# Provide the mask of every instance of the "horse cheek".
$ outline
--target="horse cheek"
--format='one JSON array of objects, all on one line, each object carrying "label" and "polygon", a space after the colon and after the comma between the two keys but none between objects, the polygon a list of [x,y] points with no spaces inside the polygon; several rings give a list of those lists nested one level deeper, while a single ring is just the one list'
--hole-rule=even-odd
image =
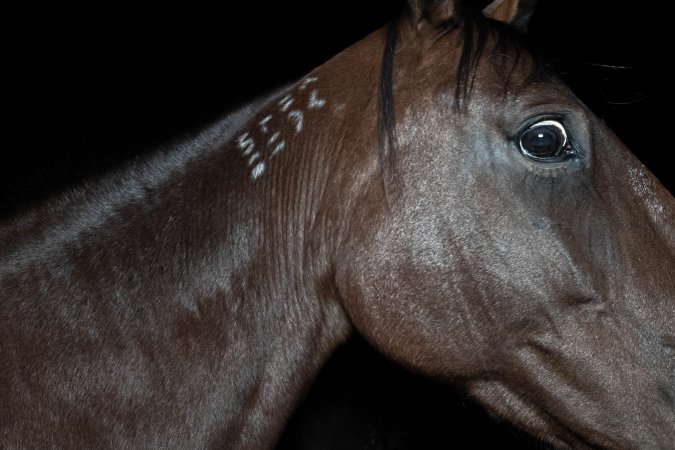
[{"label": "horse cheek", "polygon": [[[477,349],[491,347],[480,344],[490,336],[471,324],[476,319],[465,299],[465,274],[449,271],[447,267],[430,264],[419,255],[410,252],[410,248],[415,242],[414,235],[408,234],[406,240],[392,239],[385,244],[382,240],[374,239],[381,247],[376,245],[364,246],[349,259],[350,264],[337,274],[339,290],[343,305],[354,327],[373,347],[393,360],[415,371],[443,379],[452,379],[469,376],[483,370],[488,356]],[[398,229],[394,236],[402,234]]]}]

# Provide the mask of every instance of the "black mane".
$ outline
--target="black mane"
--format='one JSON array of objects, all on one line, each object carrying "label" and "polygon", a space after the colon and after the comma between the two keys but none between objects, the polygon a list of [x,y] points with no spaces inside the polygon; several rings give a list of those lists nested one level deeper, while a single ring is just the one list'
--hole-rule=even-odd
[{"label": "black mane", "polygon": [[[438,25],[438,39],[447,38],[453,31],[458,30],[462,39],[461,55],[457,69],[457,83],[454,94],[457,111],[461,112],[467,105],[473,88],[476,71],[480,62],[486,53],[489,38],[492,34],[496,39],[495,44],[489,50],[488,56],[497,56],[499,60],[498,69],[505,78],[504,92],[508,91],[512,72],[524,54],[530,55],[530,72],[525,82],[535,82],[552,73],[549,65],[536,55],[522,34],[500,22],[486,18],[480,11],[468,9],[458,11],[458,17],[454,17]],[[399,16],[387,25],[385,43],[382,60],[379,87],[378,122],[378,156],[382,169],[385,187],[385,191],[390,179],[388,167],[395,153],[396,131],[393,85],[394,62],[401,20]]]}]

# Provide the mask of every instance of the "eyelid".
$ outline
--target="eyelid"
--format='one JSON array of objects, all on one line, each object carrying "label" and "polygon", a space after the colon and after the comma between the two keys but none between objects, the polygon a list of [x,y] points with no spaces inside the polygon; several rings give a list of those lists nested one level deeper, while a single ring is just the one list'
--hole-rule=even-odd
[{"label": "eyelid", "polygon": [[523,121],[521,123],[520,127],[517,129],[516,134],[518,136],[527,130],[536,125],[544,121],[553,121],[557,122],[565,127],[568,123],[568,115],[563,113],[559,114],[554,114],[550,113],[548,114],[539,114],[529,117]]}]

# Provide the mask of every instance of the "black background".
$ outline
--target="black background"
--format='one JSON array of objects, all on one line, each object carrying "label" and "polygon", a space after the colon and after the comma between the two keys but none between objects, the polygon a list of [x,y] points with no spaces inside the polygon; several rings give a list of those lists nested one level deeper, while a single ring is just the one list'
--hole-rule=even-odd
[{"label": "black background", "polygon": [[[4,141],[0,155],[0,217],[151,150],[155,146],[186,134],[237,104],[273,86],[300,76],[383,24],[399,10],[400,2],[379,0],[308,1],[249,2],[206,7],[193,4],[156,7],[99,3],[70,9],[62,5],[48,7],[33,5],[6,11],[3,44],[3,89]],[[282,439],[281,448],[334,449],[430,449],[492,446],[522,448],[540,445],[488,417],[462,395],[402,371],[375,354],[357,338],[331,359]],[[655,67],[651,56],[654,44],[653,12],[648,1],[627,9],[612,1],[542,0],[530,28],[530,37],[578,94],[597,113],[673,192],[673,175],[663,147],[664,136],[655,129],[655,111],[666,104],[661,87],[654,80]]]}]

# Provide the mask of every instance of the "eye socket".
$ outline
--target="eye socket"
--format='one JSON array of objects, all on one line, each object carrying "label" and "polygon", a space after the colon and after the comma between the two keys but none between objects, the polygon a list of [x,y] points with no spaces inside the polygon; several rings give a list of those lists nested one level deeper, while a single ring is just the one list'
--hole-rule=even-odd
[{"label": "eye socket", "polygon": [[555,120],[543,120],[532,125],[522,132],[518,138],[518,142],[521,152],[526,156],[536,161],[549,162],[558,162],[569,158],[573,153],[565,128],[561,123]]}]

